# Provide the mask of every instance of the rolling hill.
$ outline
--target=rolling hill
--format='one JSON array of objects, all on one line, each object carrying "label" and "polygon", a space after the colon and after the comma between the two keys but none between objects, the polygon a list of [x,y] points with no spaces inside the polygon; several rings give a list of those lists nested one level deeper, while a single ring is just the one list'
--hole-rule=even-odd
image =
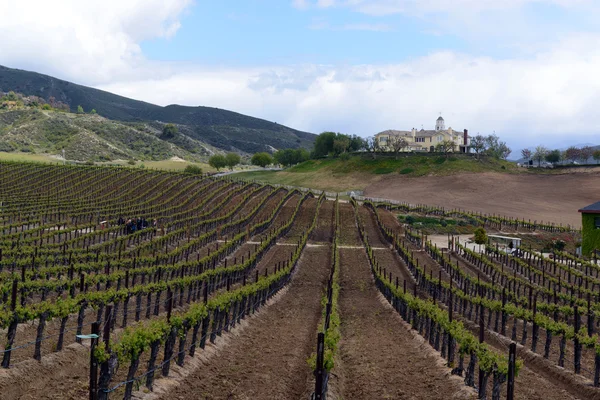
[{"label": "rolling hill", "polygon": [[68,113],[59,111],[23,107],[15,110],[0,111],[0,151],[9,152],[32,152],[40,154],[60,154],[64,148],[67,159],[81,161],[106,161],[118,159],[161,160],[177,157],[192,161],[200,161],[216,151],[213,147],[182,134],[167,141],[160,138],[162,131],[162,124],[145,122],[131,123],[113,121],[98,115]]},{"label": "rolling hill", "polygon": [[171,105],[164,107],[120,96],[104,91],[80,85],[38,73],[0,66],[0,91],[13,91],[29,96],[38,96],[44,99],[54,98],[68,105],[72,111],[80,105],[86,110],[95,109],[99,115],[111,120],[129,122],[157,122],[177,124],[181,132],[191,139],[208,144],[222,150],[249,153],[284,148],[311,147],[316,135],[292,129],[279,124],[229,111],[210,107],[194,107]]}]

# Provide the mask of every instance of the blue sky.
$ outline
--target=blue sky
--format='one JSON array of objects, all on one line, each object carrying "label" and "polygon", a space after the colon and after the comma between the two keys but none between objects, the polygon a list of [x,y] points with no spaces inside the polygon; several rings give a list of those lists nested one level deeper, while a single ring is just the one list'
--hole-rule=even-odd
[{"label": "blue sky", "polygon": [[143,52],[150,58],[158,60],[173,60],[232,66],[255,66],[287,64],[337,64],[394,63],[413,57],[425,55],[433,51],[451,48],[462,51],[466,49],[465,41],[453,35],[439,35],[427,29],[418,18],[412,18],[400,14],[374,17],[346,9],[330,9],[314,8],[299,10],[290,2],[270,0],[250,0],[244,1],[203,2],[193,5],[182,19],[182,25],[175,37],[168,39],[160,38],[142,43]]},{"label": "blue sky", "polygon": [[35,71],[161,105],[175,104],[213,106],[251,115],[314,133],[330,130],[366,136],[388,129],[432,128],[441,111],[448,126],[475,134],[499,134],[518,153],[519,148],[541,144],[556,148],[579,143],[597,143],[600,129],[597,107],[600,102],[600,41],[599,0],[207,0],[101,0],[48,2],[42,0],[0,1],[3,14],[0,36],[12,38],[0,42],[0,64]]}]

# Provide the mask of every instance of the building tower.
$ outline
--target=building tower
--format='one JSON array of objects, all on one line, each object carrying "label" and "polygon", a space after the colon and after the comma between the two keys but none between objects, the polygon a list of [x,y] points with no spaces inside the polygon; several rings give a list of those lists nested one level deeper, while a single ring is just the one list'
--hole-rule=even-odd
[{"label": "building tower", "polygon": [[437,131],[441,131],[445,130],[445,124],[444,120],[441,116],[436,120],[436,124],[435,129]]}]

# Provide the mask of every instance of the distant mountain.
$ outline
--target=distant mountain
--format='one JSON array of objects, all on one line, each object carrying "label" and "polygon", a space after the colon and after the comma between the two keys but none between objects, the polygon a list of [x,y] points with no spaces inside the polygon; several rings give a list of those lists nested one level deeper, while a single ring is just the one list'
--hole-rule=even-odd
[{"label": "distant mountain", "polygon": [[237,151],[249,153],[285,148],[311,147],[317,135],[296,130],[264,120],[217,108],[171,105],[164,107],[120,96],[104,91],[80,85],[37,73],[0,66],[0,91],[15,91],[29,96],[34,95],[47,100],[52,97],[58,101],[65,103],[74,111],[80,105],[87,111],[95,109],[99,115],[112,120],[131,122],[158,122],[178,124],[180,131],[190,138],[226,151]]}]

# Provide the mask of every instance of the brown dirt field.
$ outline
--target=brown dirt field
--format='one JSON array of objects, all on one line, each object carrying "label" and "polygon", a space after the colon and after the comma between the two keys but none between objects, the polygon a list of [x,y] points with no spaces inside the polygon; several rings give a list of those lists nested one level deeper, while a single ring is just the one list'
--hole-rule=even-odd
[{"label": "brown dirt field", "polygon": [[330,247],[307,247],[302,256],[297,273],[284,297],[264,311],[263,315],[247,328],[206,365],[186,377],[177,388],[163,397],[165,399],[290,399],[309,398],[311,389],[311,371],[306,361],[316,346],[316,333],[321,311],[320,303],[322,291],[327,281],[330,256]]},{"label": "brown dirt field", "polygon": [[335,209],[333,201],[326,200],[321,205],[316,225],[309,239],[310,243],[332,243],[334,234],[333,229],[333,222]]},{"label": "brown dirt field", "polygon": [[340,238],[339,243],[340,245],[357,246],[362,246],[362,242],[359,235],[358,230],[356,223],[356,219],[354,214],[354,210],[352,205],[348,203],[339,203],[340,225]]},{"label": "brown dirt field", "polygon": [[458,379],[451,377],[450,370],[439,364],[439,359],[428,349],[428,345],[414,337],[398,319],[397,313],[390,307],[386,307],[378,298],[378,292],[372,279],[366,254],[364,249],[342,249],[340,251],[340,310],[342,325],[341,331],[340,353],[343,375],[339,390],[341,394],[340,398],[357,399],[441,399],[476,398]]},{"label": "brown dirt field", "polygon": [[459,174],[451,176],[431,176],[415,178],[399,177],[389,177],[368,186],[365,190],[365,196],[387,198],[395,200],[469,210],[521,218],[581,226],[581,217],[577,210],[599,200],[600,192],[600,172],[584,173],[556,174],[541,175],[533,174],[503,174],[490,172],[478,174]]}]

